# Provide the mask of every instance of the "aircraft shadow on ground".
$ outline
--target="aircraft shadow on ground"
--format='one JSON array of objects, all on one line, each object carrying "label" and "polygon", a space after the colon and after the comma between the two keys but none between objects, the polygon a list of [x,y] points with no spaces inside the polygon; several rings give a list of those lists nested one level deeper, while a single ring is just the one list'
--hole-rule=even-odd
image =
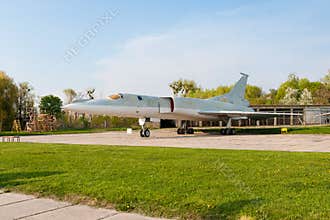
[{"label": "aircraft shadow on ground", "polygon": [[0,188],[11,187],[25,184],[33,182],[39,181],[41,180],[36,178],[44,177],[61,174],[65,172],[53,171],[39,171],[37,172],[20,172],[4,173],[0,173]]},{"label": "aircraft shadow on ground", "polygon": [[202,219],[206,220],[217,219],[234,219],[234,217],[240,213],[243,208],[249,205],[250,206],[254,206],[254,208],[261,206],[263,202],[263,199],[257,198],[258,199],[238,200],[220,204],[211,209],[206,213],[202,215]]}]

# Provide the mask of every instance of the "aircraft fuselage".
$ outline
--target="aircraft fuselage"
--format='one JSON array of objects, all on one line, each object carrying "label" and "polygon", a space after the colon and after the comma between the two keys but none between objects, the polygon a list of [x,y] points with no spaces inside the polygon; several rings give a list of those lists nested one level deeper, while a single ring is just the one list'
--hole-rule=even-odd
[{"label": "aircraft fuselage", "polygon": [[90,100],[82,102],[78,102],[70,104],[64,107],[74,112],[96,114],[102,114],[122,117],[143,118],[157,118],[162,119],[185,120],[219,120],[218,116],[205,115],[198,113],[202,111],[214,111],[218,110],[237,111],[253,111],[253,109],[243,106],[234,105],[230,103],[218,101],[203,99],[176,97],[164,97],[148,96],[132,94],[119,94],[119,96],[114,99],[109,98],[105,99]]}]

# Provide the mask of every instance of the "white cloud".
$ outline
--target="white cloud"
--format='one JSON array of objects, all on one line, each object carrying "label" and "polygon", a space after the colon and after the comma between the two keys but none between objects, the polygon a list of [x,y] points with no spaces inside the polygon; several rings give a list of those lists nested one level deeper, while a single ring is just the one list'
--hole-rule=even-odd
[{"label": "white cloud", "polygon": [[[167,95],[171,93],[167,85],[172,81],[181,78],[193,79],[204,87],[210,88],[223,84],[229,84],[235,82],[239,77],[239,72],[245,72],[251,75],[250,82],[266,88],[276,87],[280,82],[286,79],[288,72],[298,72],[315,80],[319,79],[328,69],[329,59],[318,52],[313,51],[313,43],[320,44],[313,39],[286,32],[291,28],[290,24],[279,26],[278,24],[265,21],[257,22],[248,20],[236,22],[201,22],[184,27],[177,27],[164,33],[137,37],[126,42],[121,46],[119,52],[110,57],[100,60],[98,77],[103,81],[107,92],[116,91],[160,95]],[[299,40],[294,39],[298,36]]]}]

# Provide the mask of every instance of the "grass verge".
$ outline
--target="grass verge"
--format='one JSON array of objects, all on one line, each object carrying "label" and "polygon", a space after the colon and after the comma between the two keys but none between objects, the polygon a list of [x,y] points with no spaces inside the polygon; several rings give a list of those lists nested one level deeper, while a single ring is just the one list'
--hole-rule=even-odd
[{"label": "grass verge", "polygon": [[52,144],[10,143],[0,143],[0,188],[29,193],[35,193],[40,195],[101,206],[113,207],[119,210],[136,212],[147,215],[169,217],[178,217],[184,219],[238,219],[243,216],[258,219],[330,219],[330,153],[313,153],[215,150],[138,147],[120,147]]}]

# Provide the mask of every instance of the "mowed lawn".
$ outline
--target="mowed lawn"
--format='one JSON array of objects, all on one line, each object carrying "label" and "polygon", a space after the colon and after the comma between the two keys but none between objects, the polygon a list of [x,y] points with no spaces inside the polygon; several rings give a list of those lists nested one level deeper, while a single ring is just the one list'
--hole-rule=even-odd
[{"label": "mowed lawn", "polygon": [[4,189],[34,194],[77,202],[86,203],[106,207],[113,207],[118,210],[134,212],[152,216],[175,217],[186,219],[248,219],[252,217],[256,219],[330,219],[330,153],[306,153],[218,150],[162,148],[152,147],[131,147],[49,144],[5,143],[0,143],[0,187]]}]

